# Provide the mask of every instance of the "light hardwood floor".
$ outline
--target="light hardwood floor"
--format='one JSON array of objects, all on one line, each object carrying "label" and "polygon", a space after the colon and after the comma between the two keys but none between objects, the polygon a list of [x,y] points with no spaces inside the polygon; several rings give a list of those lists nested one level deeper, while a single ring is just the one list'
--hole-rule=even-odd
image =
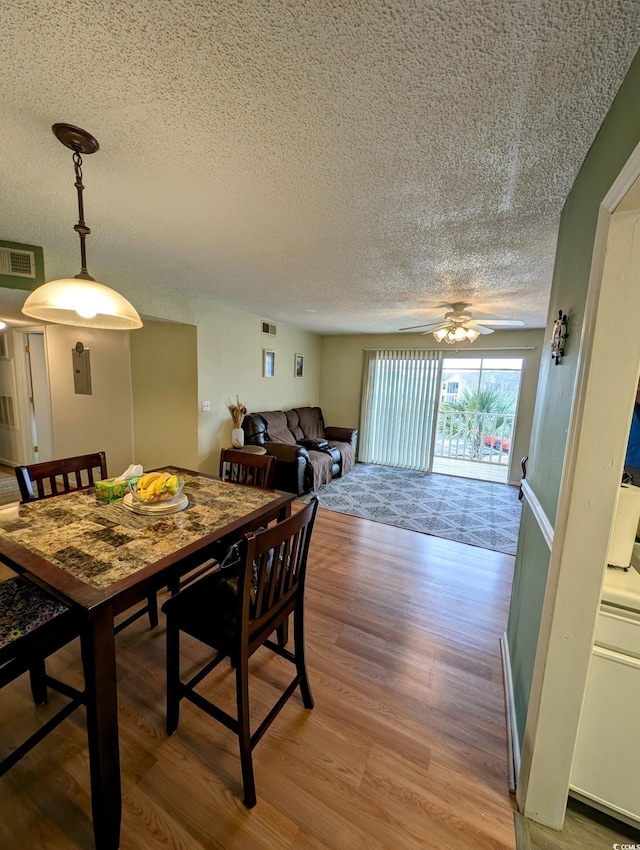
[{"label": "light hardwood floor", "polygon": [[[310,676],[316,707],[307,712],[296,693],[254,751],[258,804],[251,812],[243,808],[236,737],[189,704],[184,705],[177,734],[169,739],[164,732],[164,623],[152,632],[144,619],[117,635],[122,776],[123,780],[122,850],[209,850],[216,848],[251,850],[381,850],[386,847],[424,850],[514,850],[513,803],[507,789],[507,760],[499,640],[506,622],[514,557],[320,509],[312,543],[307,590],[307,641]],[[84,716],[81,708],[0,781],[0,847],[9,850],[74,850],[93,847]],[[0,692],[0,748],[9,745],[49,710],[33,708],[26,679]],[[273,684],[288,681],[289,669],[283,660],[263,649],[254,657],[252,697],[257,717],[276,694]],[[80,682],[77,644],[56,656],[51,669],[72,681]],[[233,703],[233,674],[225,664],[203,691],[218,687]],[[203,657],[203,649],[186,639],[183,650],[191,661]]]}]

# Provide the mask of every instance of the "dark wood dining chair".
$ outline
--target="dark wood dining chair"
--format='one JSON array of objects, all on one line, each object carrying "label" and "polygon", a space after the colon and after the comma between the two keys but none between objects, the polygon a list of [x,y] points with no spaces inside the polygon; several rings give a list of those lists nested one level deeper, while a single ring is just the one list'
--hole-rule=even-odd
[{"label": "dark wood dining chair", "polygon": [[[257,803],[252,758],[253,749],[295,690],[300,687],[303,704],[309,710],[314,705],[306,668],[304,638],[304,601],[306,568],[310,542],[318,504],[315,497],[309,504],[292,516],[260,532],[244,535],[239,545],[239,559],[234,565],[205,576],[165,602],[162,609],[166,616],[167,634],[167,732],[171,735],[178,729],[180,701],[185,698],[238,735],[245,804],[249,809]],[[294,677],[254,732],[250,729],[249,683],[249,659],[263,645],[294,664],[296,669]],[[227,656],[235,669],[237,716],[233,716],[195,691],[196,686]],[[180,678],[180,639],[182,631],[214,650],[215,656],[185,683]],[[294,653],[271,640],[272,633],[283,625],[292,613],[294,622]]]},{"label": "dark wood dining chair", "polygon": [[79,635],[81,628],[80,614],[48,593],[24,576],[18,576],[0,581],[0,688],[3,688],[29,670],[33,698],[37,706],[46,703],[48,687],[60,692],[69,698],[69,702],[52,716],[34,733],[0,760],[0,777],[4,774],[55,728],[81,704],[86,704],[85,691],[81,692],[47,674],[45,664],[47,658]]},{"label": "dark wood dining chair", "polygon": [[[105,451],[19,466],[15,470],[21,496],[22,503],[37,501],[77,490],[90,488],[98,481],[108,477]],[[158,610],[157,595],[155,591],[151,591],[148,596],[146,605],[115,626],[115,632],[118,633],[145,614],[149,616],[150,628],[158,626]]]},{"label": "dark wood dining chair", "polygon": [[25,503],[93,486],[96,481],[108,478],[105,452],[95,453],[42,462],[29,465],[16,466],[15,471],[21,495],[21,501]]},{"label": "dark wood dining chair", "polygon": [[220,458],[219,476],[221,480],[269,489],[273,488],[276,458],[270,455],[259,455],[232,449],[222,449]]},{"label": "dark wood dining chair", "polygon": [[[261,455],[229,449],[222,449],[220,456],[219,476],[221,480],[244,485],[269,489],[273,487],[276,458],[268,455]],[[216,569],[232,555],[232,549],[235,543],[240,539],[237,533],[221,539],[211,546],[207,560],[179,579],[174,579],[169,585],[171,593],[175,595],[178,591],[210,571]],[[253,528],[249,527],[244,530],[257,530],[259,526]]]}]

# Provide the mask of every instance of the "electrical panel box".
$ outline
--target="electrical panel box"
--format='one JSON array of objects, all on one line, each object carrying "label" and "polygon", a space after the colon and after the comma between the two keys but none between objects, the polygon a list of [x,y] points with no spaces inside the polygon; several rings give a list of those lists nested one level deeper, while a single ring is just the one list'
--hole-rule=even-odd
[{"label": "electrical panel box", "polygon": [[80,341],[72,351],[74,386],[75,394],[92,394],[90,359],[90,349],[85,348]]}]

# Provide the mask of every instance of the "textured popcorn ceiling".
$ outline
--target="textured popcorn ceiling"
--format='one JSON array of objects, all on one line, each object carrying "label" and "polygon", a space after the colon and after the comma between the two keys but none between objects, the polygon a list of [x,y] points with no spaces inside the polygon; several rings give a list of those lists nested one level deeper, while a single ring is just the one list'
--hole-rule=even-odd
[{"label": "textured popcorn ceiling", "polygon": [[[43,245],[49,271],[79,271],[72,155],[55,140],[49,126],[60,120],[92,131],[102,148],[84,164],[89,269],[108,270],[110,284],[138,279],[162,288],[197,293],[261,315],[322,332],[390,331],[443,315],[445,302],[470,301],[475,315],[522,319],[531,328],[545,324],[559,214],[567,193],[640,43],[640,4],[635,0],[434,0],[262,0],[91,0],[4,0],[0,9],[0,238]],[[120,286],[131,298],[136,288]]]}]

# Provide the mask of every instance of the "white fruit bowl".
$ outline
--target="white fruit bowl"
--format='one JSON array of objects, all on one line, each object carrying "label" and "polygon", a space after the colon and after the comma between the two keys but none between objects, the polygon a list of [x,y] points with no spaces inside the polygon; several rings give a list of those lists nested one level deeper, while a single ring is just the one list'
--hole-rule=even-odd
[{"label": "white fruit bowl", "polygon": [[138,483],[131,484],[130,489],[133,504],[148,505],[166,502],[170,501],[180,495],[184,486],[184,479],[178,475],[177,478],[177,485],[171,486],[166,486],[159,491],[151,493],[147,490],[138,492]]}]

